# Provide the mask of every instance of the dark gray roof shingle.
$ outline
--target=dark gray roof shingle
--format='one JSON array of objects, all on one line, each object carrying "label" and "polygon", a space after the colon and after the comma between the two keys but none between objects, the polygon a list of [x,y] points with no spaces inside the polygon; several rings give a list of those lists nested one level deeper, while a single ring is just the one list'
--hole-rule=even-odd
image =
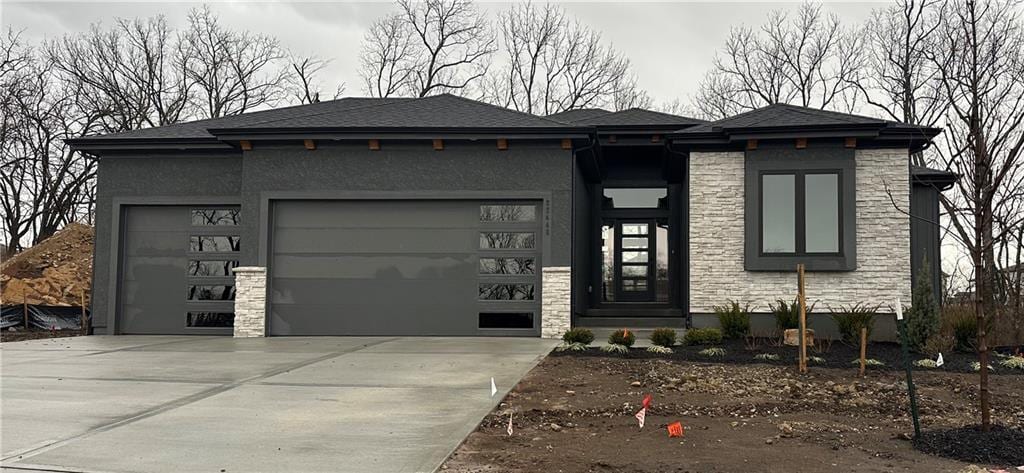
[{"label": "dark gray roof shingle", "polygon": [[[258,130],[287,131],[291,129],[453,129],[461,128],[474,129],[573,129],[569,124],[449,94],[443,94],[415,99],[395,101],[371,107],[360,107],[341,110],[329,110],[319,113],[311,113],[281,118],[276,117],[248,124],[231,126],[232,131],[240,132]],[[222,127],[211,127],[216,131]]]},{"label": "dark gray roof shingle", "polygon": [[725,131],[732,129],[755,129],[793,127],[804,127],[877,125],[881,127],[916,129],[921,127],[870,117],[798,106],[788,104],[778,103],[708,123],[681,130],[678,134],[710,133],[720,130]]},{"label": "dark gray roof shingle", "polygon": [[633,126],[652,126],[659,127],[666,126],[670,127],[675,126],[684,127],[707,123],[703,120],[638,108],[633,108],[585,118],[572,122],[575,124],[596,126],[600,127]]},{"label": "dark gray roof shingle", "polygon": [[574,109],[548,115],[545,117],[569,124],[575,123],[581,120],[588,119],[612,113],[610,111],[598,108],[587,108],[583,109]]}]

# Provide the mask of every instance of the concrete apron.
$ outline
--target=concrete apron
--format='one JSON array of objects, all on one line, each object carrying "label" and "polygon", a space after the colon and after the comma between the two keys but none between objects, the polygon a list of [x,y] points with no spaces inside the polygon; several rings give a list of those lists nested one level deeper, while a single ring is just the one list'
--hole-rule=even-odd
[{"label": "concrete apron", "polygon": [[[0,467],[15,469],[97,472],[264,471],[332,471],[378,472],[434,471],[514,385],[556,345],[556,341],[531,338],[454,338],[314,337],[239,339],[220,337],[95,336],[66,339],[7,343],[0,346]],[[490,397],[490,377],[496,380],[499,394]]]}]

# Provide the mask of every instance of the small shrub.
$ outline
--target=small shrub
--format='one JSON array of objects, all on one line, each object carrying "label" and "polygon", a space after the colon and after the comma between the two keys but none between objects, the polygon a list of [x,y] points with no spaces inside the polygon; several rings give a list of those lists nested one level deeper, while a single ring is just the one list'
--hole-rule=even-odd
[{"label": "small shrub", "polygon": [[731,301],[723,306],[715,306],[714,310],[717,316],[722,332],[723,337],[729,339],[736,339],[741,338],[748,334],[750,330],[750,326],[749,305],[745,306],[740,306],[739,302]]},{"label": "small shrub", "polygon": [[830,309],[831,315],[837,326],[843,341],[849,344],[859,344],[861,328],[867,328],[867,334],[870,338],[879,306],[869,306],[866,304],[858,303],[850,306],[840,306],[840,310],[834,310]]},{"label": "small shrub", "polygon": [[955,345],[954,337],[951,334],[939,332],[933,334],[925,343],[922,352],[930,356],[936,356],[941,353],[949,353],[954,349]]},{"label": "small shrub", "polygon": [[929,369],[933,369],[938,367],[936,361],[931,359],[922,359],[916,360],[913,364],[917,367]]},{"label": "small shrub", "polygon": [[662,354],[669,354],[673,353],[673,349],[665,346],[657,345],[652,345],[647,348],[647,351],[651,353]]},{"label": "small shrub", "polygon": [[564,343],[560,346],[555,349],[558,351],[569,351],[576,352],[585,351],[589,348],[587,344],[582,343],[578,342],[572,343]]},{"label": "small shrub", "polygon": [[726,352],[723,348],[717,347],[711,347],[702,350],[697,353],[703,356],[711,358],[712,357],[725,357]]},{"label": "small shrub", "polygon": [[780,359],[779,355],[771,353],[762,353],[755,355],[754,359],[764,361],[776,361]]},{"label": "small shrub", "polygon": [[747,335],[744,339],[744,346],[745,350],[750,351],[756,351],[760,348],[761,342],[759,338],[752,335]]},{"label": "small shrub", "polygon": [[1024,370],[1024,356],[1009,356],[1004,358],[999,361],[1000,365],[1007,368],[1019,370]]},{"label": "small shrub", "polygon": [[939,307],[932,290],[932,276],[926,256],[922,263],[922,269],[919,273],[913,287],[911,308],[906,312],[907,317],[906,324],[908,342],[915,351],[923,352],[929,339],[940,331],[941,325],[941,316],[939,312]]},{"label": "small shrub", "polygon": [[947,325],[949,332],[953,334],[955,350],[963,352],[976,352],[978,328],[978,320],[970,307],[964,305],[946,306],[943,311],[943,315],[944,323]]},{"label": "small shrub", "polygon": [[629,347],[619,344],[610,344],[601,347],[601,350],[605,352],[614,354],[625,355],[629,353]]},{"label": "small shrub", "polygon": [[814,352],[822,354],[828,354],[830,351],[834,342],[834,340],[830,338],[821,338],[815,340],[815,344],[810,347]]},{"label": "small shrub", "polygon": [[617,345],[621,345],[627,348],[631,347],[635,342],[636,339],[635,334],[627,329],[620,329],[615,331],[609,336],[608,341],[609,344]]},{"label": "small shrub", "polygon": [[686,345],[711,345],[721,343],[723,337],[721,332],[719,329],[711,327],[705,328],[691,328],[686,331],[683,338]]},{"label": "small shrub", "polygon": [[[780,332],[788,329],[799,329],[799,323],[800,306],[798,300],[794,300],[791,304],[781,299],[778,299],[775,304],[769,304],[769,308],[772,312],[775,318],[776,327]],[[814,307],[813,303],[812,305],[806,308],[806,315],[809,317]]]},{"label": "small shrub", "polygon": [[669,348],[675,345],[677,340],[677,335],[674,329],[668,328],[658,328],[652,332],[650,339],[654,346],[667,347]]},{"label": "small shrub", "polygon": [[824,364],[826,363],[826,359],[822,357],[814,356],[808,356],[807,358],[811,363],[818,364]]},{"label": "small shrub", "polygon": [[585,346],[588,345],[594,341],[595,337],[591,330],[584,328],[573,328],[564,333],[561,339],[568,345],[579,343]]},{"label": "small shrub", "polygon": [[[885,363],[879,360],[869,358],[865,360],[865,367],[882,367],[886,366]],[[851,362],[852,365],[860,365],[860,359],[858,358]]]}]

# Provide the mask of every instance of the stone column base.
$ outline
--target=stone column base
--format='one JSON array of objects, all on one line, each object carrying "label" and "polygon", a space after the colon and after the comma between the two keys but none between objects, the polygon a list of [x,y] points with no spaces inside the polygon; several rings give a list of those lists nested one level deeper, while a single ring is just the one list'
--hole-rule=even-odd
[{"label": "stone column base", "polygon": [[264,337],[266,326],[266,267],[238,267],[234,269],[236,291],[234,317],[234,337],[239,338]]},{"label": "stone column base", "polygon": [[571,322],[571,269],[567,267],[543,267],[542,272],[542,289],[541,338],[560,338],[570,328]]}]

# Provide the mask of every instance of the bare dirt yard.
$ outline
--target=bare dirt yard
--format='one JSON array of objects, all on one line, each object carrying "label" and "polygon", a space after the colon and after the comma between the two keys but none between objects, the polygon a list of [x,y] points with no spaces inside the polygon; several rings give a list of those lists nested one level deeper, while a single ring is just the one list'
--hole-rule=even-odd
[{"label": "bare dirt yard", "polygon": [[[874,369],[861,379],[855,367],[812,367],[808,375],[800,375],[792,364],[688,361],[685,357],[657,357],[635,351],[627,357],[604,355],[592,349],[585,354],[553,353],[523,379],[441,467],[446,472],[743,472],[766,471],[807,472],[833,471],[882,472],[898,471],[951,472],[970,471],[971,464],[1014,470],[1024,462],[1024,376],[1006,371],[991,376],[994,423],[1004,428],[996,434],[1001,442],[981,444],[967,432],[949,431],[978,423],[977,374],[939,370],[914,372],[924,432],[944,432],[947,439],[965,439],[963,449],[1001,459],[994,462],[964,462],[924,453],[914,448],[904,374],[896,369]],[[646,393],[654,399],[642,431],[634,417]],[[686,429],[683,438],[669,438],[665,426],[679,420]],[[514,434],[506,433],[511,411]]]}]

